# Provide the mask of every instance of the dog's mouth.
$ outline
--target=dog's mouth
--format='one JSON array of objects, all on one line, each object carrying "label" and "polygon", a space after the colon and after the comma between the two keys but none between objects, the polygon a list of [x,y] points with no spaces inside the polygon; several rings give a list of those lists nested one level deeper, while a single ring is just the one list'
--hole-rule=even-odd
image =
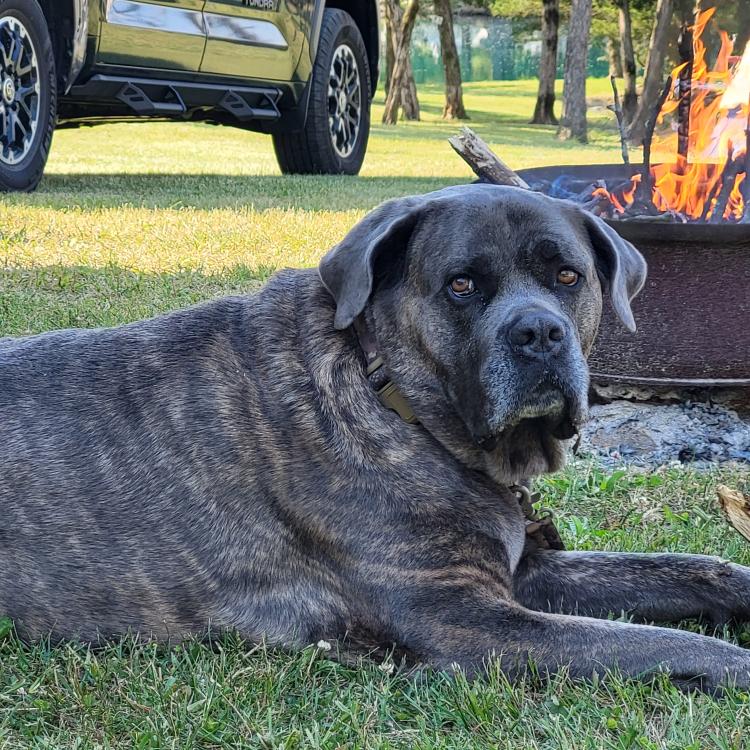
[{"label": "dog's mouth", "polygon": [[574,390],[558,382],[552,382],[545,380],[528,392],[517,407],[505,415],[502,421],[482,434],[475,437],[477,445],[485,451],[493,451],[499,443],[512,440],[513,434],[519,431],[530,431],[541,436],[548,435],[558,440],[567,440],[573,438],[587,418],[587,405]]}]

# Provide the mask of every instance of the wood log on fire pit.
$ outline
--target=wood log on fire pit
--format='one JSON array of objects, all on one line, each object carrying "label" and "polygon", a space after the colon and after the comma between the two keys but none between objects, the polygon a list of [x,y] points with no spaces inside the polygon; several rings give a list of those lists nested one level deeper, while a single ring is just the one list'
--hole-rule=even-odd
[{"label": "wood log on fire pit", "polygon": [[473,131],[467,127],[463,127],[459,135],[448,138],[450,145],[483,181],[496,184],[509,185],[529,189],[529,185],[490,149],[488,145]]}]

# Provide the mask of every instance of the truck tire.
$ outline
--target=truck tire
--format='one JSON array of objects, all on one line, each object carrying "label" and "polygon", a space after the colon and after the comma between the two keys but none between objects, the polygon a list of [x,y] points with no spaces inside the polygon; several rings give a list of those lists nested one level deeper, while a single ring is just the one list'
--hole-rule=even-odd
[{"label": "truck tire", "polygon": [[274,134],[273,139],[276,156],[282,172],[286,174],[358,174],[364,159],[370,128],[370,80],[367,53],[359,30],[351,16],[343,10],[328,8],[324,10],[317,54],[313,69],[306,125],[303,131]]},{"label": "truck tire", "polygon": [[36,0],[0,0],[0,191],[31,191],[39,184],[46,163],[55,123],[57,91],[53,49],[45,17]]}]

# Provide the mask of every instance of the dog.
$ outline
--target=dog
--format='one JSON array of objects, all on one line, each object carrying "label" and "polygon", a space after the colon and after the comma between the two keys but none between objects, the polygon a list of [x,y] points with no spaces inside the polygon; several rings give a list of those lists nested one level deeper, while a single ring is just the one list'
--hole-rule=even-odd
[{"label": "dog", "polygon": [[248,639],[295,649],[322,639],[376,649],[396,648],[410,662],[476,674],[493,656],[511,679],[523,675],[532,661],[540,673],[589,677],[610,667],[637,678],[665,669],[678,684],[714,689],[729,683],[750,688],[750,654],[736,645],[690,632],[605,619],[625,611],[636,621],[750,619],[750,569],[707,556],[562,551],[526,544],[526,521],[514,485],[562,466],[567,442],[587,416],[587,356],[595,338],[605,297],[628,330],[635,327],[630,302],[645,283],[646,265],[639,252],[602,221],[572,204],[516,188],[474,184],[386,202],[366,216],[313,269],[281,271],[255,295],[227,298],[113,329],[67,330],[0,341],[0,613],[11,616],[21,637],[96,641],[132,633],[164,641],[232,629]]}]

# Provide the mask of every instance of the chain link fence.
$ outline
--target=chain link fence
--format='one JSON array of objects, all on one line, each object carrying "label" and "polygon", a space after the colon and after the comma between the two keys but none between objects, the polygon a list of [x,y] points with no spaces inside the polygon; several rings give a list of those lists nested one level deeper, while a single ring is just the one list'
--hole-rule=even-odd
[{"label": "chain link fence", "polygon": [[[463,81],[481,81],[527,79],[537,77],[541,50],[541,35],[538,29],[538,23],[528,19],[513,19],[476,16],[456,16],[454,20],[456,42],[459,53]],[[413,33],[411,54],[416,83],[443,83],[443,76],[437,18],[418,20]],[[610,74],[604,39],[592,39],[589,48],[588,75],[594,77],[604,77]],[[562,78],[566,38],[565,29],[561,28],[558,56],[558,77]]]}]

